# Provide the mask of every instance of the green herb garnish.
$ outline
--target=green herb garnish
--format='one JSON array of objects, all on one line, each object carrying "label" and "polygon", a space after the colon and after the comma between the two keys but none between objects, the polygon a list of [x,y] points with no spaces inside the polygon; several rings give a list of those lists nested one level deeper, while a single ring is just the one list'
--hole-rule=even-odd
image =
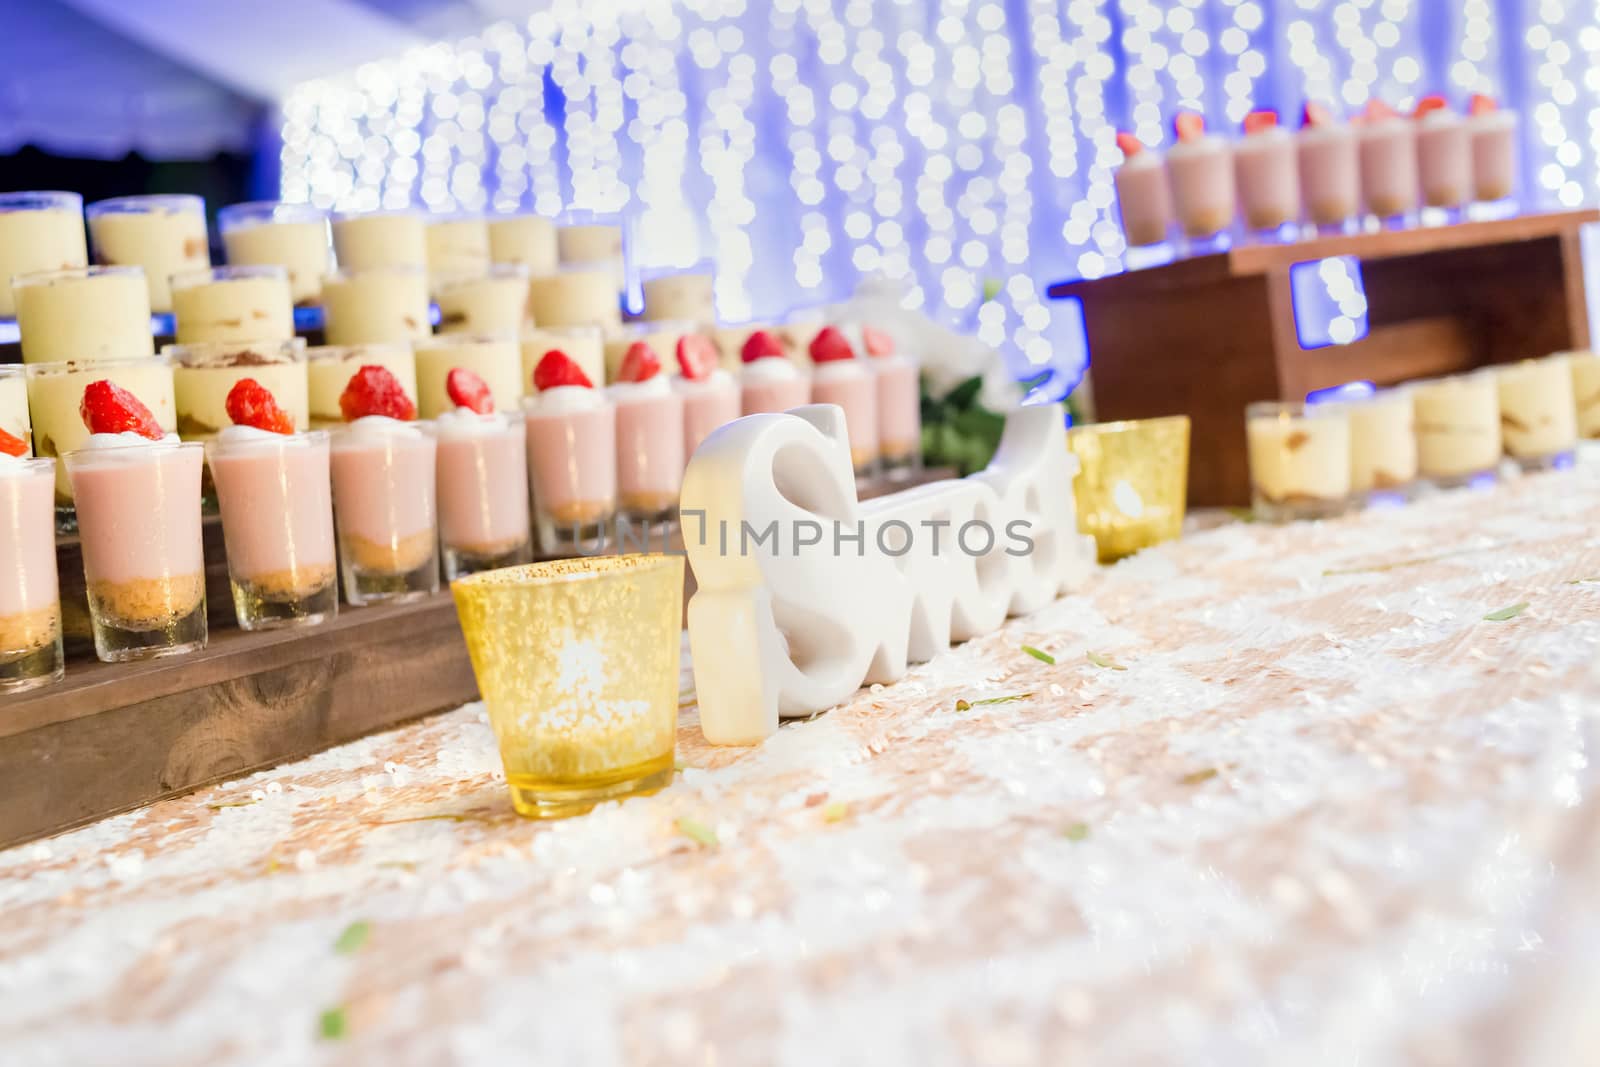
[{"label": "green herb garnish", "polygon": [[1035,695],[1031,692],[997,697],[979,699],[970,701],[961,698],[956,702],[955,711],[966,711],[977,706],[1001,704],[1028,699]]},{"label": "green herb garnish", "polygon": [[346,1036],[348,1028],[345,1012],[342,1006],[322,1011],[319,1017],[319,1033],[321,1038],[325,1040],[339,1040]]},{"label": "green herb garnish", "polygon": [[1529,606],[1529,602],[1523,602],[1508,606],[1486,614],[1482,617],[1484,621],[1506,621],[1522,614]]},{"label": "green herb garnish", "polygon": [[719,840],[714,830],[709,826],[694,818],[686,816],[677,819],[675,823],[676,829],[685,836],[706,847],[715,847],[719,845]]},{"label": "green herb garnish", "polygon": [[259,802],[256,798],[252,798],[244,800],[224,802],[210,803],[206,805],[207,808],[214,811],[229,808],[235,808],[251,806]]},{"label": "green herb garnish", "polygon": [[339,936],[333,946],[333,952],[342,955],[349,955],[353,954],[362,948],[369,938],[371,929],[370,924],[362,919],[348,925]]},{"label": "green herb garnish", "polygon": [[1179,783],[1185,785],[1198,785],[1220,774],[1216,768],[1206,768],[1204,769],[1188,773],[1179,779]]},{"label": "green herb garnish", "polygon": [[1057,661],[1054,656],[1039,649],[1028,645],[1023,645],[1020,650],[1030,656],[1048,665],[1055,665]]},{"label": "green herb garnish", "polygon": [[1107,657],[1093,651],[1087,651],[1086,657],[1091,664],[1099,668],[1121,671],[1126,671],[1127,667]]},{"label": "green herb garnish", "polygon": [[1090,832],[1088,824],[1081,821],[1076,821],[1069,824],[1063,829],[1062,835],[1071,841],[1078,842],[1087,838]]}]

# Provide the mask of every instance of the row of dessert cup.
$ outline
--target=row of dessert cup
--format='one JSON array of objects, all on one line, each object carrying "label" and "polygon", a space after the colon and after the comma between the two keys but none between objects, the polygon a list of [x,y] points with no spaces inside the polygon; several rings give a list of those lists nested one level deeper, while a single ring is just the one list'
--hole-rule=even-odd
[{"label": "row of dessert cup", "polygon": [[1302,221],[1321,232],[1348,232],[1358,225],[1363,208],[1370,219],[1399,225],[1416,221],[1420,208],[1437,209],[1448,219],[1476,202],[1488,213],[1508,214],[1517,174],[1516,114],[1493,107],[1465,118],[1436,103],[1415,119],[1384,111],[1364,117],[1359,125],[1338,123],[1308,108],[1308,120],[1296,134],[1278,126],[1272,112],[1252,113],[1272,117],[1271,123],[1254,124],[1236,141],[1203,134],[1179,139],[1163,157],[1126,133],[1118,137],[1126,160],[1113,176],[1127,244],[1136,248],[1165,245],[1175,226],[1190,242],[1207,242],[1227,233],[1238,220],[1246,232],[1298,238]]},{"label": "row of dessert cup", "polygon": [[1600,358],[1591,353],[1560,353],[1546,357],[1441,378],[1421,380],[1359,398],[1312,404],[1265,402],[1247,408],[1246,424],[1254,513],[1272,522],[1331,517],[1368,503],[1390,503],[1408,500],[1423,486],[1446,488],[1495,482],[1504,461],[1528,472],[1571,465],[1580,438],[1600,438]]},{"label": "row of dessert cup", "polygon": [[[566,268],[603,275],[613,304],[626,283],[625,222],[620,216],[573,212],[556,221],[532,214],[476,215],[431,215],[409,210],[331,213],[303,203],[262,201],[230,205],[218,211],[218,222],[229,263],[237,265],[277,265],[286,269],[294,304],[318,303],[335,261],[346,274],[393,267],[421,267],[435,281],[487,274],[498,264],[550,276]],[[79,194],[55,191],[0,193],[0,280],[34,272],[86,267],[91,239],[96,264],[143,266],[151,309],[161,314],[174,309],[170,277],[211,266],[204,199],[188,194],[126,196],[84,205]],[[678,317],[672,307],[684,299],[672,279],[684,271],[671,271],[644,279],[646,300],[655,299],[666,317]],[[0,292],[0,318],[13,314],[10,292]]]},{"label": "row of dessert cup", "polygon": [[[357,605],[429,594],[438,590],[441,562],[446,579],[531,559],[529,495],[541,545],[552,554],[603,550],[615,516],[645,524],[674,518],[685,458],[717,425],[756,410],[785,410],[814,399],[844,406],[857,465],[877,471],[878,379],[909,385],[910,409],[916,409],[915,364],[883,359],[874,371],[805,374],[786,359],[758,361],[777,374],[753,376],[742,393],[724,370],[673,388],[664,376],[602,391],[574,385],[548,389],[525,402],[527,410],[489,416],[456,409],[423,424],[366,416],[337,431],[282,435],[231,425],[203,443],[93,434],[61,464],[75,503],[96,653],[108,662],[189,651],[206,640],[201,524],[202,470],[208,470],[222,522],[236,616],[244,629],[322,621],[337,610],[334,538],[347,601]],[[5,460],[4,502],[11,528],[22,532],[5,573],[15,581],[0,594],[0,687],[60,676],[60,616],[49,514],[55,501],[53,460]],[[916,465],[919,433],[914,424],[892,457],[897,475]],[[95,364],[80,369],[86,378],[126,370],[126,366]],[[132,363],[135,370],[164,362],[159,357]]]}]

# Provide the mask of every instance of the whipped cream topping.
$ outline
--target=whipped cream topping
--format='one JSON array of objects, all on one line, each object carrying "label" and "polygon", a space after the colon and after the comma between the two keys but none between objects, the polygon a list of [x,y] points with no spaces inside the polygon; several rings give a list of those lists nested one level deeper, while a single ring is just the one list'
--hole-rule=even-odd
[{"label": "whipped cream topping", "polygon": [[1399,131],[1409,131],[1411,126],[1411,120],[1399,115],[1395,115],[1378,120],[1365,122],[1359,128],[1364,135],[1390,134]]},{"label": "whipped cream topping", "polygon": [[1460,116],[1454,112],[1444,109],[1434,109],[1424,114],[1420,120],[1421,126],[1440,126],[1457,125],[1462,121]]},{"label": "whipped cream topping", "polygon": [[1156,151],[1147,147],[1130,157],[1126,157],[1121,165],[1120,169],[1131,171],[1137,171],[1159,169],[1163,163],[1162,155]]},{"label": "whipped cream topping", "polygon": [[529,410],[541,414],[561,414],[598,409],[605,405],[605,398],[599,390],[577,385],[568,385],[545,390],[526,400]]},{"label": "whipped cream topping", "polygon": [[[1223,151],[1228,147],[1226,141],[1214,134],[1205,134],[1199,138],[1188,141],[1176,141],[1168,151],[1168,157],[1198,154],[1209,154]],[[1143,155],[1148,153],[1139,153]]]},{"label": "whipped cream topping", "polygon": [[1514,127],[1517,122],[1517,112],[1510,110],[1503,109],[1496,110],[1468,116],[1467,121],[1471,126],[1496,128],[1501,127]]},{"label": "whipped cream topping", "polygon": [[871,372],[861,359],[840,360],[815,364],[813,370],[813,381],[829,383],[866,378]]},{"label": "whipped cream topping", "polygon": [[743,365],[742,376],[745,380],[756,382],[769,382],[797,379],[800,375],[800,369],[788,358],[781,356],[768,356]]},{"label": "whipped cream topping", "polygon": [[299,435],[285,435],[246,425],[233,424],[226,427],[217,433],[215,440],[224,445],[233,446],[269,442],[285,442],[304,441]]},{"label": "whipped cream topping", "polygon": [[617,403],[629,403],[669,396],[673,391],[666,375],[663,371],[646,380],[638,382],[617,382],[607,387],[607,391]]},{"label": "whipped cream topping", "polygon": [[102,450],[137,447],[171,447],[180,444],[181,440],[177,434],[168,432],[160,440],[152,440],[130,430],[118,433],[103,433],[91,434],[80,448],[84,450]]},{"label": "whipped cream topping", "polygon": [[28,456],[13,456],[8,453],[0,452],[0,477],[7,477],[20,475],[29,472],[28,464],[32,459]]},{"label": "whipped cream topping", "polygon": [[487,436],[501,432],[508,426],[509,420],[506,415],[499,413],[480,414],[467,407],[459,406],[453,410],[442,413],[433,420],[436,431],[441,437],[459,438]]},{"label": "whipped cream topping", "polygon": [[692,379],[685,377],[679,377],[673,380],[673,387],[684,393],[701,393],[731,389],[736,387],[736,383],[732,375],[718,366],[707,377],[700,379]]},{"label": "whipped cream topping", "polygon": [[372,415],[358,418],[347,424],[346,433],[349,437],[375,441],[383,439],[418,435],[422,432],[415,424],[386,416]]}]

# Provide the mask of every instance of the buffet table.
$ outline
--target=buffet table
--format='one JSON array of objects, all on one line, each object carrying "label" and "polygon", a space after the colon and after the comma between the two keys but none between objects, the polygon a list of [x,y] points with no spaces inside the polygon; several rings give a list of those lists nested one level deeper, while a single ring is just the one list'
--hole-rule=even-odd
[{"label": "buffet table", "polygon": [[1600,774],[1583,752],[1600,740],[1600,467],[1593,465],[1310,526],[1226,522],[1103,571],[1082,591],[750,749],[714,749],[701,740],[686,668],[677,781],[663,793],[546,825],[512,815],[483,708],[473,705],[0,855],[0,1060],[148,1064],[381,1060],[386,1062],[757,1063],[1550,1063],[1593,1025],[1582,995],[1600,975]]}]

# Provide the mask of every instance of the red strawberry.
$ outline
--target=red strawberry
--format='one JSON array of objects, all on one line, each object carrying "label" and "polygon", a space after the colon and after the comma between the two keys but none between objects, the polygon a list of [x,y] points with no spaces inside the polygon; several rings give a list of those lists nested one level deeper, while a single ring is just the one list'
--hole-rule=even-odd
[{"label": "red strawberry", "polygon": [[533,378],[534,385],[540,392],[563,386],[579,386],[593,389],[593,384],[580,366],[563,352],[557,349],[553,349],[546,352],[535,368]]},{"label": "red strawberry", "polygon": [[26,456],[29,451],[29,446],[24,440],[13,435],[3,429],[0,429],[0,453],[16,457]]},{"label": "red strawberry", "polygon": [[701,380],[710,376],[716,368],[718,361],[718,351],[711,339],[701,334],[684,334],[679,340],[676,349],[676,357],[684,378],[691,380]]},{"label": "red strawberry", "polygon": [[637,341],[632,343],[626,351],[616,376],[619,381],[633,383],[648,381],[661,371],[661,361],[653,349],[646,341]]},{"label": "red strawberry", "polygon": [[1267,109],[1253,111],[1247,114],[1243,121],[1244,132],[1248,135],[1253,134],[1276,127],[1278,123],[1278,117],[1275,111]]},{"label": "red strawberry", "polygon": [[778,357],[786,357],[786,352],[782,343],[773,333],[765,330],[757,330],[748,337],[741,349],[741,360],[745,363],[752,363],[761,358]]},{"label": "red strawberry", "polygon": [[1475,93],[1470,96],[1468,112],[1472,115],[1476,116],[1493,112],[1498,109],[1498,103],[1493,97],[1483,94]]},{"label": "red strawberry", "polygon": [[1123,153],[1125,159],[1131,159],[1145,149],[1141,140],[1134,134],[1118,130],[1116,134],[1116,144]]},{"label": "red strawberry", "polygon": [[495,407],[493,395],[487,384],[479,375],[465,368],[456,367],[449,371],[446,381],[447,392],[453,403],[460,407],[465,407],[478,414],[492,414]]},{"label": "red strawberry", "polygon": [[862,326],[862,336],[865,349],[869,356],[878,357],[892,355],[895,350],[895,341],[888,333],[872,326]]},{"label": "red strawberry", "polygon": [[1323,104],[1309,100],[1304,103],[1302,114],[1302,126],[1320,127],[1332,125],[1334,120],[1331,111]]},{"label": "red strawberry", "polygon": [[1398,113],[1384,101],[1377,98],[1372,98],[1367,102],[1364,112],[1365,119],[1371,122],[1376,122],[1395,117]]},{"label": "red strawberry", "polygon": [[854,350],[841,332],[833,326],[823,328],[812,340],[809,350],[813,362],[820,363],[848,360],[856,358]]},{"label": "red strawberry", "polygon": [[244,378],[237,381],[230,390],[225,401],[225,409],[228,416],[235,425],[248,426],[278,434],[289,435],[294,433],[295,427],[292,417],[279,406],[271,392],[254,379]]},{"label": "red strawberry", "polygon": [[98,380],[86,386],[80,406],[80,416],[91,434],[132,432],[151,440],[160,440],[166,435],[149,409],[134,394],[110,381]]},{"label": "red strawberry", "polygon": [[1448,110],[1448,104],[1444,97],[1439,95],[1430,95],[1421,99],[1416,106],[1414,117],[1419,119],[1433,111]]},{"label": "red strawberry", "polygon": [[1180,112],[1174,119],[1174,128],[1176,137],[1181,143],[1200,139],[1204,134],[1204,119],[1200,114],[1192,112]]},{"label": "red strawberry", "polygon": [[404,421],[416,419],[416,407],[395,376],[386,368],[376,365],[364,365],[352,377],[340,397],[341,412],[347,422],[364,416],[381,415]]}]

